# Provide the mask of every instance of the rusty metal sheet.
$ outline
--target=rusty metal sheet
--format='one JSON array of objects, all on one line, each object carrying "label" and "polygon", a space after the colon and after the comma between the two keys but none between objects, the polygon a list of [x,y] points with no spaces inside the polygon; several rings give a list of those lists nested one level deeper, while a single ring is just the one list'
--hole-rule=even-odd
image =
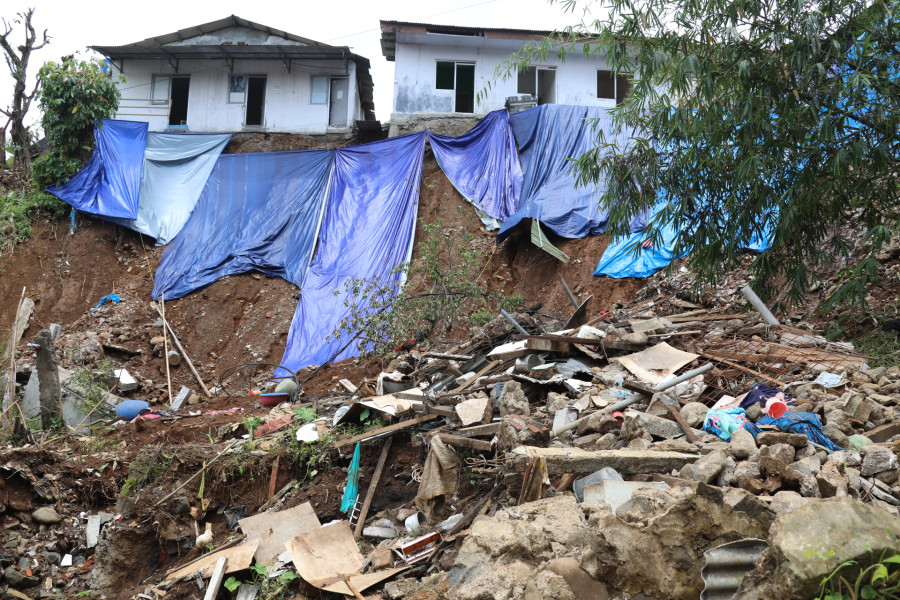
[{"label": "rusty metal sheet", "polygon": [[706,563],[701,572],[705,587],[699,599],[704,600],[727,600],[733,597],[745,575],[752,570],[757,559],[768,546],[767,541],[751,538],[721,545],[704,553]]}]

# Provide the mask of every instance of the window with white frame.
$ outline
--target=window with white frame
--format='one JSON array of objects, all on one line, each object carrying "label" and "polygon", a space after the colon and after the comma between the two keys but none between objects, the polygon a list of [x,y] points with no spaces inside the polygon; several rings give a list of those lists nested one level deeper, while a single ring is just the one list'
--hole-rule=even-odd
[{"label": "window with white frame", "polygon": [[473,113],[475,102],[475,64],[470,62],[442,61],[436,61],[436,69],[435,86],[437,90],[454,90],[454,112]]},{"label": "window with white frame", "polygon": [[311,76],[311,83],[310,104],[328,104],[328,96],[329,78],[326,76]]},{"label": "window with white frame", "polygon": [[612,71],[606,70],[597,70],[597,99],[611,99],[615,100],[617,105],[622,103],[627,95],[631,88],[631,84],[627,75],[614,75]]}]

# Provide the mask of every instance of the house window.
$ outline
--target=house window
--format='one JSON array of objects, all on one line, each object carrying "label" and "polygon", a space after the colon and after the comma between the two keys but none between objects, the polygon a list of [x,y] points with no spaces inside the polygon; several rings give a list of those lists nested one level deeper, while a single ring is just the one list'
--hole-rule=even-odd
[{"label": "house window", "polygon": [[328,104],[328,96],[329,78],[326,76],[313,76],[311,79],[311,87],[310,104]]},{"label": "house window", "polygon": [[529,94],[537,96],[539,104],[555,103],[555,83],[556,69],[553,67],[525,67],[518,73],[517,88],[517,94]]},{"label": "house window", "polygon": [[622,103],[632,87],[627,75],[622,75],[614,76],[612,72],[607,70],[597,70],[597,98],[604,99],[614,99],[617,105]]},{"label": "house window", "polygon": [[232,75],[229,80],[229,84],[228,103],[242,104],[246,101],[247,84],[248,78],[244,75]]},{"label": "house window", "polygon": [[452,61],[436,61],[436,72],[435,87],[439,90],[454,90],[454,112],[474,113],[475,87],[474,81],[475,69],[474,63],[463,63]]},{"label": "house window", "polygon": [[164,104],[168,104],[170,96],[171,77],[166,75],[153,75],[151,82],[151,103],[160,105]]},{"label": "house window", "polygon": [[537,87],[536,83],[537,77],[537,69],[534,67],[526,67],[521,70],[518,73],[517,94],[537,94]]},{"label": "house window", "polygon": [[169,104],[169,116],[168,125],[173,126],[187,125],[187,116],[190,81],[189,76],[153,75],[151,81],[151,104],[158,105]]}]

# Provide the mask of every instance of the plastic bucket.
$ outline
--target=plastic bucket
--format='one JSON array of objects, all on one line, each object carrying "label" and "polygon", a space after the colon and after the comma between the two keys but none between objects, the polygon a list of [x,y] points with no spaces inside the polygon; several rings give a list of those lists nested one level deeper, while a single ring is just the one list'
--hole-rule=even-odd
[{"label": "plastic bucket", "polygon": [[777,419],[784,415],[787,410],[787,406],[785,402],[777,398],[768,398],[765,407],[765,412],[771,417]]}]

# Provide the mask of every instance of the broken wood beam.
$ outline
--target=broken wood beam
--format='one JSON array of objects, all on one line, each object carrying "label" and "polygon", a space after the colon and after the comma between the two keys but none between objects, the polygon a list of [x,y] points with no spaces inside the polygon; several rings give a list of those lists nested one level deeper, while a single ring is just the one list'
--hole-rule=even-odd
[{"label": "broken wood beam", "polygon": [[359,515],[354,535],[358,536],[362,533],[372,500],[379,483],[385,463],[387,459],[392,442],[393,437],[388,437],[385,441],[380,454]]},{"label": "broken wood beam", "polygon": [[526,348],[530,350],[541,352],[568,353],[574,353],[575,351],[573,344],[565,341],[542,338],[528,338],[526,341]]},{"label": "broken wood beam", "polygon": [[443,394],[439,397],[446,397],[450,395],[457,395],[469,387],[480,377],[485,375],[497,366],[501,362],[496,360],[490,362],[471,378],[453,390]]},{"label": "broken wood beam", "polygon": [[446,353],[432,352],[426,352],[424,356],[429,358],[433,358],[449,360],[466,361],[471,360],[475,357],[472,355],[466,355]]},{"label": "broken wood beam", "polygon": [[379,438],[387,435],[391,435],[402,430],[427,421],[439,418],[439,415],[429,414],[425,414],[389,426],[372,429],[361,434],[347,438],[337,440],[331,444],[331,448],[338,448],[358,442]]},{"label": "broken wood beam", "polygon": [[471,437],[492,436],[498,433],[500,428],[501,423],[490,423],[488,424],[478,425],[462,429],[456,430],[455,434],[464,437]]},{"label": "broken wood beam", "polygon": [[679,470],[686,465],[697,461],[701,455],[667,451],[632,450],[622,449],[618,450],[588,451],[577,448],[541,448],[520,446],[512,450],[507,457],[516,472],[524,472],[529,456],[539,456],[545,458],[549,476],[560,476],[570,473],[582,476],[591,474],[605,467],[611,467],[623,475],[629,475],[649,473],[670,473],[672,469]]},{"label": "broken wood beam", "polygon": [[480,452],[491,452],[493,449],[491,442],[472,438],[459,436],[446,433],[438,433],[437,435],[445,444],[458,446],[474,450]]},{"label": "broken wood beam", "polygon": [[208,398],[211,398],[212,396],[193,364],[189,356],[181,344],[171,325],[166,320],[158,306],[153,305],[157,312],[163,320],[165,327],[171,335],[175,346],[184,358],[186,363],[203,391]]},{"label": "broken wood beam", "polygon": [[228,561],[227,556],[222,556],[217,561],[212,575],[204,596],[204,600],[215,600],[224,578],[226,572]]}]

